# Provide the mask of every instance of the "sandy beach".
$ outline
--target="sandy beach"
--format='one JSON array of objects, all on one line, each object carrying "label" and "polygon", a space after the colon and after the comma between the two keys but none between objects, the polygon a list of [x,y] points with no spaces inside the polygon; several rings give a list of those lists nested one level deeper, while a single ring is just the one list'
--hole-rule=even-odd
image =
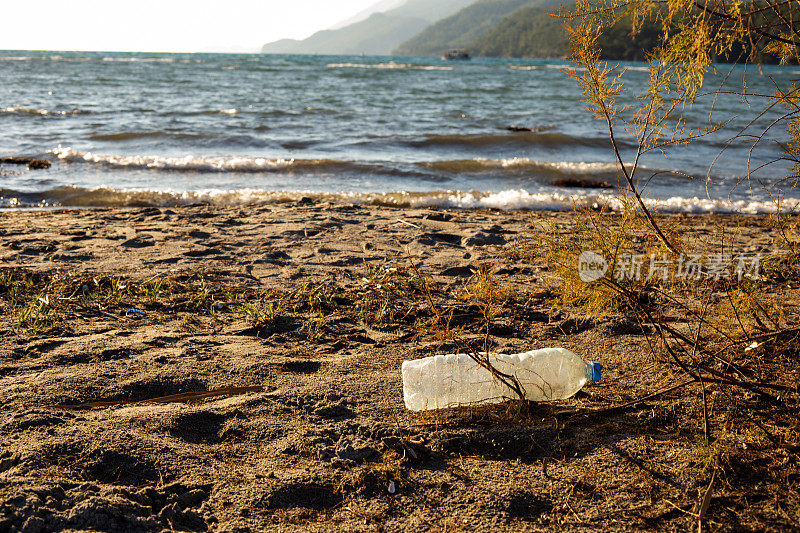
[{"label": "sandy beach", "polygon": [[[392,208],[303,202],[256,206],[14,211],[0,213],[0,412],[0,531],[450,531],[657,530],[683,531],[695,525],[696,504],[708,487],[708,470],[698,438],[698,387],[685,387],[649,400],[625,404],[681,382],[680,372],[651,355],[646,328],[617,313],[595,322],[558,303],[548,267],[516,252],[536,230],[554,223],[567,235],[574,220],[572,214]],[[474,329],[481,311],[464,296],[479,276],[507,289],[506,311],[495,319],[490,336],[493,350],[509,353],[559,345],[604,365],[604,379],[570,400],[522,407],[516,404],[415,414],[403,408],[400,363],[453,350],[431,318],[442,308],[467,342],[485,340],[486,332]],[[720,530],[787,531],[800,524],[798,451],[789,445],[766,453],[767,436],[739,426],[736,415],[720,399],[709,418],[724,433],[726,469],[719,472],[708,523]],[[698,239],[724,232],[746,252],[769,251],[776,237],[766,217],[670,216]],[[770,281],[766,290],[781,299],[788,316],[797,316],[797,280]],[[23,301],[22,287],[37,297]],[[771,428],[783,436],[792,430]]]}]

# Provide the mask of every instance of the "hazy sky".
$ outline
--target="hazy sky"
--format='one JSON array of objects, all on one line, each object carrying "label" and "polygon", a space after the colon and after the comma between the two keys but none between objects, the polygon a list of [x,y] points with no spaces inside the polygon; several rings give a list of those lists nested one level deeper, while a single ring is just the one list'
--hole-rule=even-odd
[{"label": "hazy sky", "polygon": [[241,48],[255,51],[265,43],[283,38],[304,38],[318,30],[327,28],[377,2],[377,0],[59,0],[2,0],[0,11],[3,23],[0,33],[0,49],[85,50],[118,51],[161,51],[194,52],[203,50]]}]

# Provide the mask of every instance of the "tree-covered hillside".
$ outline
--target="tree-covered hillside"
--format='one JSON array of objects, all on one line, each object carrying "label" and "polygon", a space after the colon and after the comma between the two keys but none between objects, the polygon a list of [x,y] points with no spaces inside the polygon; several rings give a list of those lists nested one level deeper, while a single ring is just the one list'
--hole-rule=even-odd
[{"label": "tree-covered hillside", "polygon": [[566,37],[560,21],[551,17],[552,7],[527,7],[517,11],[503,20],[494,28],[479,37],[469,45],[471,53],[478,56],[499,57],[540,57],[544,58],[561,57],[566,54]]},{"label": "tree-covered hillside", "polygon": [[455,14],[429,26],[411,39],[405,42],[394,52],[398,55],[421,56],[434,56],[440,54],[442,50],[452,48],[470,48],[473,42],[499,24],[508,16],[523,7],[540,6],[553,3],[555,0],[480,0],[475,3],[466,7]]},{"label": "tree-covered hillside", "polygon": [[[454,48],[468,49],[474,56],[501,57],[539,57],[544,58],[563,57],[568,54],[566,37],[562,20],[550,15],[559,9],[560,2],[556,0],[479,0],[479,1],[428,27],[395,50],[396,55],[435,56],[445,49]],[[610,59],[633,60],[644,60],[646,50],[651,50],[656,44],[657,28],[645,26],[635,39],[630,37],[631,27],[629,22],[623,22],[606,32],[602,39],[602,46],[605,56]]]},{"label": "tree-covered hillside", "polygon": [[[552,7],[527,7],[514,13],[505,19],[491,31],[486,33],[474,41],[469,48],[474,55],[492,57],[548,58],[565,57],[569,54],[566,32],[563,28],[564,20],[551,15],[556,10]],[[630,20],[623,20],[604,32],[599,41],[603,58],[616,60],[641,61],[646,59],[646,53],[654,49],[658,44],[659,28],[646,22],[634,38],[631,34],[632,26]]]}]

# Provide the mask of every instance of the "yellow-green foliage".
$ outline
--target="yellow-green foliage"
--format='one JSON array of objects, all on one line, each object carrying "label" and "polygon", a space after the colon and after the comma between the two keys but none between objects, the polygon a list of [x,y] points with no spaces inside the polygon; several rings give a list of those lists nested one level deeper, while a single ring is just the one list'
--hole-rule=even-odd
[{"label": "yellow-green foliage", "polygon": [[[634,253],[647,255],[669,253],[650,231],[645,231],[642,217],[636,213],[633,202],[626,198],[618,214],[602,213],[585,210],[575,213],[574,226],[566,227],[555,224],[549,226],[534,234],[527,253],[532,260],[536,255],[546,262],[558,285],[559,304],[578,306],[591,315],[597,317],[620,310],[628,302],[620,293],[620,288],[636,292],[645,291],[650,283],[646,278],[647,272],[643,270],[641,279],[624,279],[613,285],[608,284],[617,268],[621,255]],[[588,251],[594,252],[605,258],[610,265],[606,278],[588,284],[579,277],[578,261],[581,254]]]},{"label": "yellow-green foliage", "polygon": [[[701,323],[703,332],[725,338],[731,335],[746,335],[769,327],[780,328],[786,321],[777,302],[764,294],[764,282],[777,270],[785,272],[786,253],[761,257],[758,271],[753,266],[754,256],[744,256],[745,264],[740,265],[735,254],[723,256],[719,252],[729,247],[724,238],[732,229],[720,228],[703,240],[688,240],[692,229],[661,218],[659,223],[670,241],[677,244],[682,251],[673,255],[647,226],[640,214],[635,211],[633,201],[627,200],[617,213],[584,210],[577,212],[569,222],[555,222],[540,229],[518,244],[514,254],[535,264],[544,262],[555,286],[556,305],[580,308],[586,314],[595,318],[618,312],[629,313],[640,321],[647,322],[658,319],[664,310],[672,309],[695,328]],[[608,261],[608,270],[603,278],[589,282],[580,278],[579,261],[583,252],[594,252]],[[716,257],[720,258],[724,273],[717,276],[708,269]],[[700,267],[696,275],[686,275],[686,264],[691,261]],[[631,258],[640,257],[639,265],[629,271]],[[621,275],[622,270],[636,275]]]},{"label": "yellow-green foliage", "polygon": [[462,299],[477,306],[480,310],[484,321],[488,323],[502,315],[506,310],[506,305],[515,295],[513,288],[498,282],[492,274],[492,266],[483,263],[478,266],[477,270],[467,286]]}]

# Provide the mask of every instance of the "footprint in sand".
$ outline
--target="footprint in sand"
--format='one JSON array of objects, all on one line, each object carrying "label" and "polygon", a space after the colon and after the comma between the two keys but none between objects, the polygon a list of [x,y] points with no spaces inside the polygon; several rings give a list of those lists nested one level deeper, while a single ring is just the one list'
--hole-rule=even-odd
[{"label": "footprint in sand", "polygon": [[121,243],[121,246],[129,248],[137,249],[142,248],[153,246],[155,245],[155,240],[151,236],[145,235],[140,235]]}]

